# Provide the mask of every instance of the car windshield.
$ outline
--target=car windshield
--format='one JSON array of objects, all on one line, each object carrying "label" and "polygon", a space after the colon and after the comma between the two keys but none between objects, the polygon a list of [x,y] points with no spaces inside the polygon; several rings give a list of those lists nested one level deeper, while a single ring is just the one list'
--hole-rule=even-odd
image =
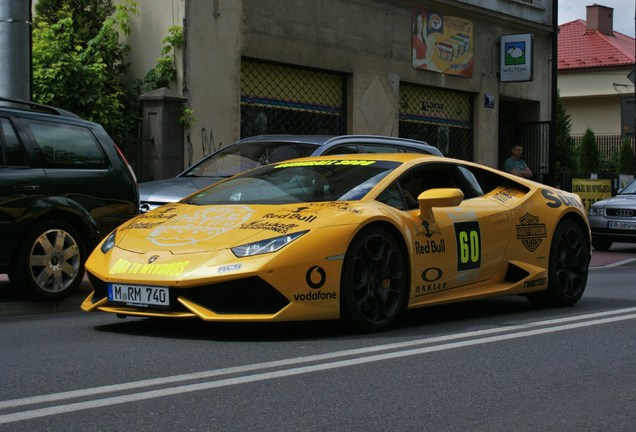
[{"label": "car windshield", "polygon": [[268,142],[255,142],[253,143],[240,143],[230,146],[211,155],[184,173],[182,176],[193,177],[229,177],[241,172],[264,165],[282,161],[311,155],[318,146],[310,143]]},{"label": "car windshield", "polygon": [[358,200],[362,198],[379,182],[401,163],[396,162],[365,160],[308,160],[306,161],[293,161],[260,168],[239,175],[203,190],[186,202],[197,205],[248,203],[253,204],[282,204],[308,202]]},{"label": "car windshield", "polygon": [[620,195],[636,194],[636,180],[634,180],[623,189],[620,193]]}]

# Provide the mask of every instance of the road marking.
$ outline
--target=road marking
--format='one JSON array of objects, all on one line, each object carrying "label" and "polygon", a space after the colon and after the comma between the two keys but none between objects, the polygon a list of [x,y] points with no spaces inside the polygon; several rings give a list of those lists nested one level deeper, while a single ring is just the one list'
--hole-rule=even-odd
[{"label": "road marking", "polygon": [[[629,320],[636,319],[636,308],[623,309],[490,329],[410,341],[287,359],[241,366],[139,381],[12,400],[0,401],[0,410],[68,400],[84,397],[95,397],[102,394],[139,389],[155,386],[172,384],[236,374],[245,375],[191,384],[185,384],[153,390],[149,390],[123,395],[72,403],[65,403],[42,408],[36,408],[0,415],[0,424],[3,424],[72,412],[187,393],[310,373],[441,351],[546,334]],[[265,372],[253,373],[263,370],[283,367],[289,368]],[[301,364],[323,362],[306,366],[297,366]],[[382,351],[391,351],[384,353],[374,354]],[[419,345],[431,345],[418,348]],[[327,360],[342,359],[335,361]]]},{"label": "road marking", "polygon": [[603,265],[599,266],[589,267],[589,269],[598,269],[613,268],[627,264],[636,261],[636,258],[629,258],[620,261]]}]

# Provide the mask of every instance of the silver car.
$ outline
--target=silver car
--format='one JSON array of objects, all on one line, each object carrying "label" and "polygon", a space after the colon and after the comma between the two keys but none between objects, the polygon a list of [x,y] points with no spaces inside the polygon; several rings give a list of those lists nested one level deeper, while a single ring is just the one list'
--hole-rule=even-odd
[{"label": "silver car", "polygon": [[140,212],[146,212],[166,203],[175,202],[205,187],[243,171],[263,165],[300,157],[323,155],[363,153],[420,153],[438,155],[443,155],[437,148],[421,141],[392,137],[365,135],[345,135],[337,136],[315,135],[261,135],[243,139],[208,156],[174,178],[140,183]]},{"label": "silver car", "polygon": [[590,208],[589,213],[589,219],[592,236],[592,244],[595,250],[604,251],[609,249],[613,242],[619,242],[636,243],[636,180],[634,180],[618,193],[616,196],[595,202]]}]

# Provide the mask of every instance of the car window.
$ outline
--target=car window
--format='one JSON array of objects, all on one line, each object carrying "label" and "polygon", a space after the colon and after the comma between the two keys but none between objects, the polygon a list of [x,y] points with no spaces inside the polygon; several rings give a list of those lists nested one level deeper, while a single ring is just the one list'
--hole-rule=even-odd
[{"label": "car window", "polygon": [[621,195],[636,194],[636,180],[634,181],[633,181],[624,188],[620,193]]},{"label": "car window", "polygon": [[381,145],[369,144],[365,143],[359,145],[359,151],[362,153],[398,153],[399,149],[395,146],[387,145]]},{"label": "car window", "polygon": [[184,173],[183,176],[204,177],[229,177],[241,172],[267,164],[311,155],[317,146],[313,144],[269,142],[250,143],[246,142],[233,145],[219,151],[211,155]]},{"label": "car window", "polygon": [[323,155],[331,155],[352,154],[361,153],[358,148],[357,144],[346,144],[344,145],[339,145],[327,150]]},{"label": "car window", "polygon": [[13,127],[8,119],[2,118],[0,121],[0,166],[27,166],[24,149]]},{"label": "car window", "polygon": [[463,167],[447,163],[421,165],[412,169],[405,173],[380,194],[377,199],[382,202],[393,207],[403,210],[418,208],[418,197],[423,191],[436,188],[459,188],[464,194],[464,199],[470,199],[483,195],[483,191],[473,174]]},{"label": "car window", "polygon": [[84,127],[65,124],[60,124],[31,120],[26,123],[26,127],[29,129],[42,156],[44,166],[48,168],[106,168],[108,164],[107,159],[101,147],[90,130]]},{"label": "car window", "polygon": [[400,163],[395,162],[375,161],[364,161],[359,165],[349,165],[342,163],[327,164],[323,161],[315,162],[285,163],[259,168],[214,185],[201,191],[188,202],[193,204],[202,205],[236,203],[283,203],[357,200],[362,198]]}]

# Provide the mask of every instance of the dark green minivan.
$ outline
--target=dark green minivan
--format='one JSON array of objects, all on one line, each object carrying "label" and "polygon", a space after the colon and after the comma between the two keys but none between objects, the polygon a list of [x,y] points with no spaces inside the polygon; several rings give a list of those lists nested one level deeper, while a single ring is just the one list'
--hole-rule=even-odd
[{"label": "dark green minivan", "polygon": [[84,274],[84,263],[88,255],[99,241],[113,229],[138,213],[139,195],[136,178],[129,164],[105,130],[99,125],[82,119],[68,111],[31,102],[0,97],[0,273],[8,273],[12,287],[37,300],[58,300],[68,295],[79,286]]}]

